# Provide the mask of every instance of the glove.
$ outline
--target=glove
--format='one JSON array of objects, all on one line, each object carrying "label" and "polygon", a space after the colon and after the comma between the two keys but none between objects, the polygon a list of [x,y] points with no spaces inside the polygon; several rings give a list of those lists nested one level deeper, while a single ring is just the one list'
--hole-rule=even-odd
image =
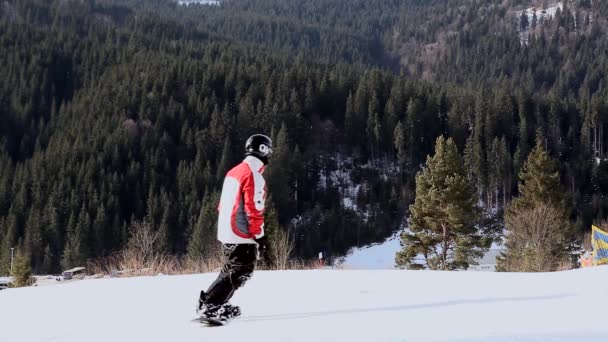
[{"label": "glove", "polygon": [[258,260],[260,260],[263,256],[264,255],[267,248],[267,237],[265,236],[260,237],[262,238],[254,239],[258,246]]},{"label": "glove", "polygon": [[254,241],[258,244],[260,252],[266,249],[267,245],[267,236],[263,236],[260,238],[254,239]]}]

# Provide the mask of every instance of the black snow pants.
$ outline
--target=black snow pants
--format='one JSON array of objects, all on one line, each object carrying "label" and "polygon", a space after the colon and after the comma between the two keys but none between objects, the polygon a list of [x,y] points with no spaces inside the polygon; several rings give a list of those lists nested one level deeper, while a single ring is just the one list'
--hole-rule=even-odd
[{"label": "black snow pants", "polygon": [[257,244],[223,244],[224,265],[220,273],[215,281],[209,288],[207,292],[207,304],[220,305],[224,304],[230,300],[236,290],[244,285],[247,280],[249,280],[255,268],[257,260],[258,248]]}]

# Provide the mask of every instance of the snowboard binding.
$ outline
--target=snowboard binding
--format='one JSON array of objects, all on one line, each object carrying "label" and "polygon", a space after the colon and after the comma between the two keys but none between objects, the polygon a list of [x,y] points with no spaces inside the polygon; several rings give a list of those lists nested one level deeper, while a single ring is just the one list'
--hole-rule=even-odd
[{"label": "snowboard binding", "polygon": [[205,292],[201,291],[196,311],[202,321],[216,325],[222,325],[226,323],[233,318],[240,316],[241,312],[240,307],[227,303],[220,305],[212,304],[207,302],[207,297]]}]

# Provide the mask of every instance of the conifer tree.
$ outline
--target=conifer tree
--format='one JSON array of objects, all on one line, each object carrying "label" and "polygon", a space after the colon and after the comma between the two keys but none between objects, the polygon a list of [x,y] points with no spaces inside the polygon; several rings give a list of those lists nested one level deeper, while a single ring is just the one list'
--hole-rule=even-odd
[{"label": "conifer tree", "polygon": [[222,152],[218,166],[216,172],[216,180],[221,183],[226,173],[230,168],[232,163],[231,156],[231,147],[230,138],[226,137],[223,147]]},{"label": "conifer tree", "polygon": [[40,269],[42,274],[54,273],[55,269],[54,262],[54,256],[49,245],[47,245],[44,250],[44,253],[42,261],[41,269]]},{"label": "conifer tree", "polygon": [[416,146],[419,146],[422,142],[422,133],[421,120],[423,107],[421,101],[417,98],[411,98],[408,103],[406,112],[407,114],[404,130],[407,141],[406,145],[408,149],[408,159],[411,160],[414,165],[422,161],[421,154],[417,151]]},{"label": "conifer tree", "polygon": [[278,215],[277,211],[273,203],[272,197],[268,197],[266,201],[266,207],[264,215],[264,234],[267,238],[268,243],[266,252],[262,257],[265,264],[272,267],[273,266],[274,254],[273,246],[276,244],[276,240],[278,237],[278,233],[281,228],[279,224]]},{"label": "conifer tree", "polygon": [[405,134],[403,126],[400,121],[396,126],[393,134],[394,138],[394,145],[397,152],[397,156],[399,163],[403,166],[405,166],[407,155],[406,141]]},{"label": "conifer tree", "polygon": [[505,244],[506,250],[499,258],[497,268],[503,271],[549,271],[554,270],[567,260],[568,252],[573,246],[573,225],[569,222],[565,199],[556,162],[549,155],[544,145],[544,137],[538,132],[536,140],[536,145],[529,155],[519,175],[519,196],[513,200],[505,211],[506,239]]},{"label": "conifer tree", "polygon": [[538,131],[536,139],[536,144],[524,164],[522,169],[519,173],[520,181],[518,185],[519,194],[517,198],[513,200],[511,207],[515,209],[530,207],[542,202],[547,202],[555,206],[564,207],[565,196],[560,181],[560,177],[557,163],[548,153],[544,145],[544,136]]},{"label": "conifer tree", "polygon": [[89,233],[90,219],[83,206],[83,208],[78,216],[78,220],[75,220],[73,215],[70,219],[67,241],[63,255],[62,262],[62,267],[65,269],[84,265],[86,262],[89,255],[88,235]]},{"label": "conifer tree", "polygon": [[29,258],[24,255],[18,250],[15,254],[13,269],[13,273],[14,281],[13,285],[16,287],[22,287],[31,285],[32,281],[32,270]]},{"label": "conifer tree", "polygon": [[217,207],[219,200],[219,193],[212,193],[205,196],[203,200],[199,215],[193,230],[190,234],[187,250],[188,257],[195,259],[205,258],[211,255],[216,245],[217,219],[218,215],[217,211]]},{"label": "conifer tree", "polygon": [[403,250],[397,253],[396,262],[399,267],[423,268],[424,264],[419,263],[416,259],[421,254],[427,267],[431,269],[450,270],[461,268],[466,268],[489,247],[491,240],[480,228],[478,224],[481,217],[481,212],[478,206],[475,193],[465,174],[462,160],[452,139],[441,136],[436,140],[435,155],[427,158],[426,167],[416,175],[416,198],[414,204],[410,206],[409,229],[402,234],[401,239]]},{"label": "conifer tree", "polygon": [[268,192],[273,196],[278,212],[284,215],[293,212],[291,191],[287,190],[291,188],[290,179],[291,157],[290,142],[286,126],[284,122],[273,141],[273,145],[274,151],[264,178],[268,181]]}]

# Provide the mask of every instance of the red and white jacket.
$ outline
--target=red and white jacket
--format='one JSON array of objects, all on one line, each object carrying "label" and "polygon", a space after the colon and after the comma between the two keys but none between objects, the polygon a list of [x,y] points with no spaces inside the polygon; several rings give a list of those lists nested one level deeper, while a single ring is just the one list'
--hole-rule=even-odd
[{"label": "red and white jacket", "polygon": [[254,238],[261,238],[264,234],[264,208],[266,196],[266,185],[262,174],[264,170],[263,162],[252,156],[247,156],[244,161],[230,170],[227,174],[224,181],[220,201],[218,208],[219,213],[218,224],[218,240],[224,244],[255,244]]}]

